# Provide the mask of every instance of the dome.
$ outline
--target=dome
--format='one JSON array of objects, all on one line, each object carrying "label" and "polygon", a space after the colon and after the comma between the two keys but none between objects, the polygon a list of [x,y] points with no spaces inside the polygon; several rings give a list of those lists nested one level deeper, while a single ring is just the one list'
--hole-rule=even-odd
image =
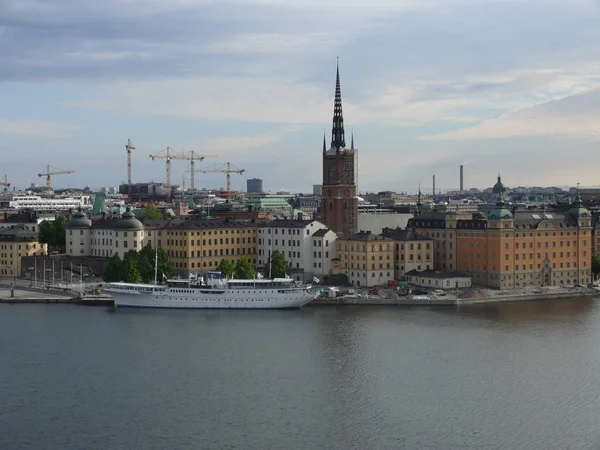
[{"label": "dome", "polygon": [[568,212],[571,216],[577,219],[582,218],[590,218],[591,216],[590,211],[586,209],[583,205],[581,198],[578,192],[577,193],[575,199],[572,204]]},{"label": "dome", "polygon": [[503,196],[501,195],[500,199],[496,205],[497,206],[488,213],[488,220],[493,220],[512,219],[513,215],[511,211],[507,208],[507,204],[503,201]]},{"label": "dome", "polygon": [[85,213],[79,207],[78,211],[73,214],[71,219],[66,223],[66,229],[79,229],[90,228],[92,224],[91,220],[87,217]]},{"label": "dome", "polygon": [[495,194],[500,194],[504,192],[506,190],[501,180],[501,176],[499,175],[498,174],[497,183],[493,186],[492,191]]},{"label": "dome", "polygon": [[513,219],[513,215],[510,210],[504,207],[497,207],[489,212],[488,215],[488,220]]},{"label": "dome", "polygon": [[115,229],[120,230],[129,230],[134,231],[143,230],[144,228],[143,224],[139,221],[131,211],[130,207],[126,207],[126,212],[122,215],[121,219],[118,220],[115,225]]}]

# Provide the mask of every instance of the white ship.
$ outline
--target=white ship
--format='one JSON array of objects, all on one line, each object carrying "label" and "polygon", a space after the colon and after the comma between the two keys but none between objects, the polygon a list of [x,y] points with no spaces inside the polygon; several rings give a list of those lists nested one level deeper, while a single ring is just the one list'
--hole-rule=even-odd
[{"label": "white ship", "polygon": [[191,279],[185,280],[168,280],[166,285],[151,284],[117,283],[110,283],[108,288],[103,290],[115,298],[115,307],[144,308],[180,308],[203,309],[292,309],[301,307],[315,298],[319,294],[311,292],[311,286],[303,285],[290,278],[243,280],[221,279],[220,272],[208,272],[208,283],[198,280]]}]

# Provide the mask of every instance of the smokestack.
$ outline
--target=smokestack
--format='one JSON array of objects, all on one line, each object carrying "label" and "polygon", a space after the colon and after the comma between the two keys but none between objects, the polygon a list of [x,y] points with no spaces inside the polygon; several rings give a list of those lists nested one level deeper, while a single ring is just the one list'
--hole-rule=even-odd
[{"label": "smokestack", "polygon": [[434,174],[432,178],[433,182],[433,196],[437,195],[436,194],[436,178]]},{"label": "smokestack", "polygon": [[463,169],[463,165],[460,165],[460,192],[462,193],[464,190],[464,184]]}]

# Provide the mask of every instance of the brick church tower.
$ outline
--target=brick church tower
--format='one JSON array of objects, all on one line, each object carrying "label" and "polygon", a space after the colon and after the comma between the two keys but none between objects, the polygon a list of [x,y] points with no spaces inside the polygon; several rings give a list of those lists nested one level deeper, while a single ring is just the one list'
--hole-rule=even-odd
[{"label": "brick church tower", "polygon": [[349,149],[346,148],[339,71],[339,63],[337,67],[331,147],[327,149],[324,135],[323,142],[323,171],[321,213],[321,220],[327,227],[335,232],[340,236],[347,236],[357,232],[358,206],[357,193],[356,151],[353,140]]}]

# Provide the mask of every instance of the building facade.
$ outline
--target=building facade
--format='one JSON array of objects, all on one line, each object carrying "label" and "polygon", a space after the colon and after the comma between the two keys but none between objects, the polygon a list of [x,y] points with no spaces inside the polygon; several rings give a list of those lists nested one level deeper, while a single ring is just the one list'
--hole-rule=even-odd
[{"label": "building facade", "polygon": [[358,230],[357,219],[358,212],[356,160],[357,153],[352,142],[350,149],[346,148],[339,70],[339,65],[337,70],[331,145],[329,149],[326,148],[325,135],[323,139],[323,148],[322,197],[320,215],[322,222],[339,236],[353,234]]},{"label": "building facade", "polygon": [[315,276],[319,278],[328,274],[331,268],[331,259],[335,258],[335,243],[336,235],[319,221],[297,219],[299,220],[273,220],[258,230],[258,265],[259,269],[266,266],[270,254],[275,250],[282,251],[291,268],[291,276],[298,281],[311,281]]},{"label": "building facade", "polygon": [[479,217],[479,213],[455,213],[427,212],[416,216],[408,220],[407,228],[412,230],[433,240],[433,269],[439,271],[455,271],[457,267],[456,250],[456,226],[459,220],[468,220],[474,217]]},{"label": "building facade", "polygon": [[395,245],[393,240],[384,236],[376,235],[368,231],[363,231],[348,236],[338,237],[336,244],[338,257],[338,271],[346,275],[350,284],[359,287],[369,287],[385,285],[394,278]]},{"label": "building facade", "polygon": [[409,229],[397,229],[384,228],[382,234],[383,236],[393,240],[395,245],[394,266],[394,279],[399,280],[404,280],[406,272],[415,271],[429,271],[433,269],[433,239],[415,232]]},{"label": "building facade", "polygon": [[416,271],[407,272],[406,277],[406,281],[416,286],[434,289],[450,289],[469,288],[472,284],[472,279],[469,275],[453,272],[443,272],[428,270],[420,272]]},{"label": "building facade", "polygon": [[92,221],[81,210],[76,212],[66,224],[66,253],[70,256],[78,256],[111,257],[115,254],[122,258],[130,250],[140,251],[145,242],[145,232],[143,224],[137,219],[128,207],[120,219],[103,219]]},{"label": "building facade", "polygon": [[17,227],[9,229],[0,229],[0,275],[18,277],[22,272],[22,257],[42,255],[47,254],[47,245],[39,243],[37,233]]},{"label": "building facade", "polygon": [[249,221],[234,221],[226,219],[215,219],[211,220],[189,220],[170,223],[167,228],[159,231],[162,235],[163,249],[165,249],[173,266],[175,274],[186,275],[191,273],[202,274],[217,269],[222,259],[227,259],[235,264],[242,258],[247,258],[254,267],[257,263],[257,231],[258,223]]}]

